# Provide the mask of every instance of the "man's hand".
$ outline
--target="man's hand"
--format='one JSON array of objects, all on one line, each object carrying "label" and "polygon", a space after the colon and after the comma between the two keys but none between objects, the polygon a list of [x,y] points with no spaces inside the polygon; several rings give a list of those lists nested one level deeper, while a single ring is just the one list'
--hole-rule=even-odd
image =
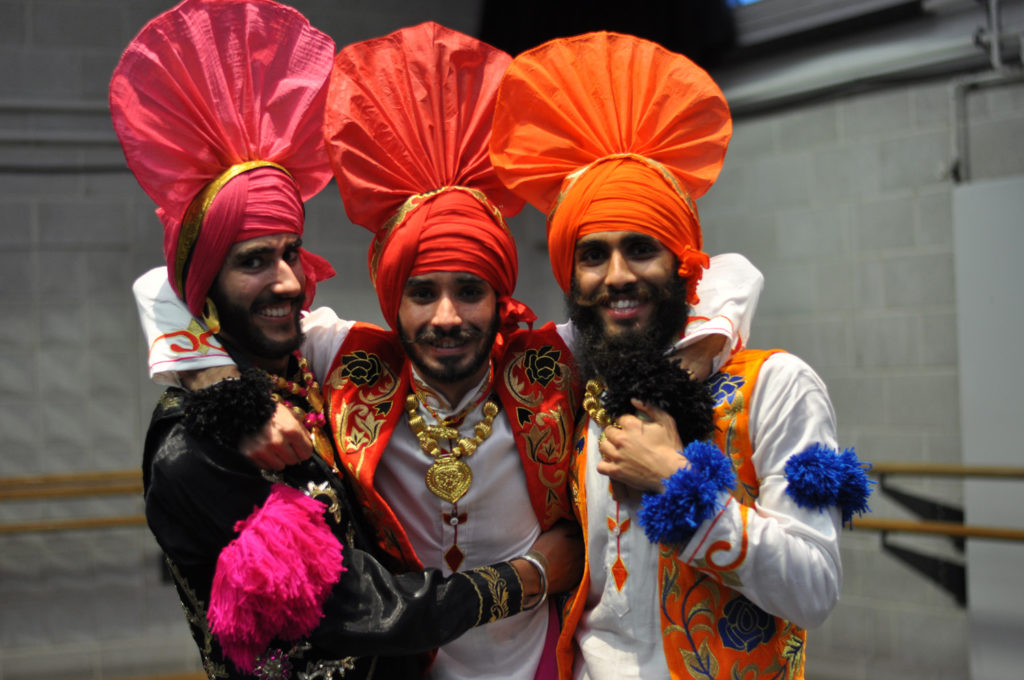
[{"label": "man's hand", "polygon": [[[583,540],[580,528],[575,522],[563,520],[539,536],[531,548],[545,556],[548,567],[548,591],[550,595],[568,591],[577,586],[582,578],[585,557]],[[536,572],[533,567],[524,561],[525,569]],[[524,578],[524,585],[528,585],[529,578]]]},{"label": "man's hand", "polygon": [[642,416],[625,415],[618,418],[618,426],[613,425],[606,428],[599,445],[602,460],[597,463],[597,471],[608,476],[614,481],[642,492],[660,493],[663,488],[663,480],[671,476],[676,470],[686,467],[687,461],[679,452],[682,447],[673,419],[666,412],[633,399],[633,405]]},{"label": "man's hand", "polygon": [[671,359],[676,362],[679,367],[688,371],[693,379],[702,382],[710,376],[714,358],[719,355],[726,342],[726,336],[716,333],[707,336],[684,348],[678,350],[671,355]]},{"label": "man's hand", "polygon": [[261,468],[278,471],[289,465],[298,463],[311,457],[313,453],[312,441],[308,431],[291,413],[287,407],[278,402],[275,412],[260,432],[244,437],[239,443],[239,451],[255,465]]}]

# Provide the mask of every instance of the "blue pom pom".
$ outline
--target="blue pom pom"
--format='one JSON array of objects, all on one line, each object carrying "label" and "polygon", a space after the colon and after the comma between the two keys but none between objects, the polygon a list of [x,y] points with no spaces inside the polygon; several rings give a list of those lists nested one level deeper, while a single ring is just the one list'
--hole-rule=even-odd
[{"label": "blue pom pom", "polygon": [[853,448],[846,448],[839,458],[841,467],[844,471],[844,479],[839,491],[838,503],[842,512],[842,521],[844,525],[852,524],[853,515],[859,515],[870,511],[868,501],[871,491],[871,486],[874,482],[868,479],[867,472],[870,468],[870,463],[860,463]]},{"label": "blue pom pom", "polygon": [[834,505],[840,507],[843,525],[850,523],[853,515],[868,511],[867,499],[870,494],[870,483],[866,475],[865,465],[861,464],[852,448],[847,449],[840,455],[835,450],[818,443],[789,459],[784,467],[788,483],[786,492],[801,507],[823,510]]},{"label": "blue pom pom", "polygon": [[638,520],[649,540],[657,544],[683,544],[690,539],[702,521],[710,517],[719,509],[718,497],[723,490],[731,489],[735,484],[735,475],[729,460],[716,446],[708,442],[696,441],[689,444],[683,453],[691,465],[686,469],[677,470],[664,484],[664,491],[659,494],[644,494]]}]

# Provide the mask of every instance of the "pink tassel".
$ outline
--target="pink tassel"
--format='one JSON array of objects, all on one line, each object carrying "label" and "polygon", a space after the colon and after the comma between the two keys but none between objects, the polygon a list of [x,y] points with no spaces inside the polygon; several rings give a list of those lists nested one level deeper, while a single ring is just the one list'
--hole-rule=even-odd
[{"label": "pink tassel", "polygon": [[274,484],[264,506],[256,508],[250,517],[236,524],[235,529],[239,534],[220,554],[211,590],[208,621],[225,654],[241,672],[252,672],[256,657],[264,651],[272,639],[294,640],[307,636],[318,624],[323,615],[323,604],[343,572],[341,546],[323,518],[324,504],[287,485]]}]

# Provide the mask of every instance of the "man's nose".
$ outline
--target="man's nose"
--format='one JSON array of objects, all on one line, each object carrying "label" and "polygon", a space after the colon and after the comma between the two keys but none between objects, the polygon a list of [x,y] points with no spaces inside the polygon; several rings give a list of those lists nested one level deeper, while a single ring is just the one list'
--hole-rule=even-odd
[{"label": "man's nose", "polygon": [[272,288],[273,292],[278,295],[284,297],[293,297],[297,296],[302,292],[304,284],[304,275],[300,267],[296,264],[292,264],[282,259],[277,263],[276,278]]},{"label": "man's nose", "polygon": [[607,287],[620,287],[637,281],[637,277],[629,266],[629,262],[620,251],[616,250],[609,255],[608,266],[604,282]]},{"label": "man's nose", "polygon": [[447,295],[442,295],[438,301],[432,320],[432,325],[442,328],[451,328],[461,326],[462,322],[457,306],[452,298]]}]

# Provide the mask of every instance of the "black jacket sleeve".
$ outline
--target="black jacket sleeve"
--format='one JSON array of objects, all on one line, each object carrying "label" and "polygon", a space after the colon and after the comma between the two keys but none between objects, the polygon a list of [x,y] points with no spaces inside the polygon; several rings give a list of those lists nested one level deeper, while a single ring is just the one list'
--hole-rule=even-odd
[{"label": "black jacket sleeve", "polygon": [[[308,638],[313,657],[326,658],[412,655],[433,649],[456,638],[471,627],[517,614],[522,608],[522,585],[515,570],[507,562],[445,576],[435,569],[392,575],[369,553],[359,549],[368,543],[366,528],[358,525],[361,515],[353,510],[347,486],[336,477],[326,480],[322,467],[310,463],[287,471],[285,482],[300,489],[308,482],[328,481],[337,492],[342,508],[342,522],[336,522],[333,513],[325,512],[325,519],[343,545],[343,563],[346,569],[325,603],[323,621]],[[147,520],[153,533],[175,571],[191,595],[182,600],[194,599],[196,611],[189,614],[199,648],[210,647],[214,658],[223,661],[215,641],[202,629],[219,554],[236,537],[235,525],[264,503],[275,480],[264,475],[236,452],[187,432],[180,416],[181,392],[170,389],[161,401],[148,432],[143,465]]]}]

